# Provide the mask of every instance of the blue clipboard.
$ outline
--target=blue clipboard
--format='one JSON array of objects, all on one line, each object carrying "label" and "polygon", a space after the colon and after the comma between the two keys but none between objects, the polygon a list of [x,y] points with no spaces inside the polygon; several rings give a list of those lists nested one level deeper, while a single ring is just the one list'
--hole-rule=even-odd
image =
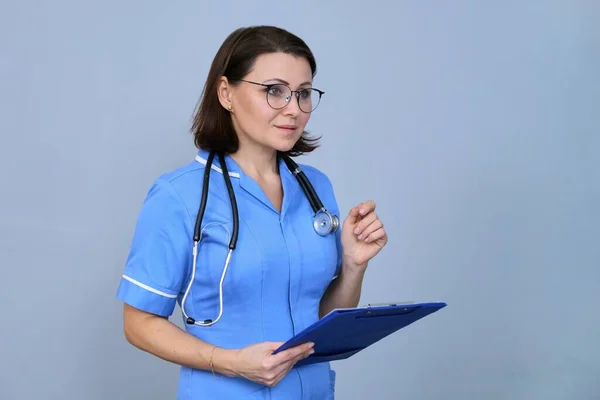
[{"label": "blue clipboard", "polygon": [[391,334],[439,310],[448,304],[442,302],[392,304],[377,306],[368,305],[364,307],[343,309],[336,309],[299,333],[279,347],[273,354],[304,343],[313,342],[315,352],[310,356],[299,361],[296,366],[346,359]]}]

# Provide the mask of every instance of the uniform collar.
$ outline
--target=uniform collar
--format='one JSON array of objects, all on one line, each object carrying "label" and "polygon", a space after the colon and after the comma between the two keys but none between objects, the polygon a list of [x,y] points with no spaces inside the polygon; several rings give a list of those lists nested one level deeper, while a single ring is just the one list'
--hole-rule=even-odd
[{"label": "uniform collar", "polygon": [[[231,178],[237,178],[239,182],[239,187],[247,192],[273,211],[277,213],[277,211],[273,206],[266,196],[264,192],[256,182],[250,177],[246,175],[232,157],[225,153],[224,158],[228,173]],[[287,167],[284,161],[280,157],[279,162],[280,173],[284,194],[281,215],[285,215],[291,200],[294,199],[294,195],[299,186],[297,181]],[[201,148],[194,159],[201,164],[206,165],[210,152]],[[219,158],[216,153],[211,166],[211,170],[223,174]]]},{"label": "uniform collar", "polygon": [[[242,171],[234,160],[228,155],[224,155],[225,163],[230,177],[239,179]],[[207,160],[209,156],[209,151],[200,148],[195,158],[196,161],[204,165],[207,165]],[[211,169],[218,172],[222,174],[223,172],[220,162],[219,157],[215,154],[212,162]]]},{"label": "uniform collar", "polygon": [[[226,154],[225,153],[224,158],[228,172],[230,177],[236,178],[240,178],[244,174],[239,166],[232,157]],[[210,152],[206,150],[200,149],[197,154],[195,158],[196,161],[206,166]],[[287,166],[281,157],[278,161],[279,165],[280,173],[282,175],[282,179],[284,179],[284,174],[292,176],[292,174],[287,167]],[[223,172],[220,162],[219,157],[215,154],[211,167],[211,169],[218,172],[222,174]]]}]

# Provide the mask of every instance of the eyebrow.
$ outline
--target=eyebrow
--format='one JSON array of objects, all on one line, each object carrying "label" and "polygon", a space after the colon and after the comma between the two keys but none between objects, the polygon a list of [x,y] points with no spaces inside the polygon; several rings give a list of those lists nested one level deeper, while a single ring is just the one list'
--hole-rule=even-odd
[{"label": "eyebrow", "polygon": [[[290,85],[289,82],[279,78],[274,78],[264,81],[263,83],[275,81],[285,84],[289,86]],[[311,81],[306,81],[297,86],[310,85],[313,83]]]}]

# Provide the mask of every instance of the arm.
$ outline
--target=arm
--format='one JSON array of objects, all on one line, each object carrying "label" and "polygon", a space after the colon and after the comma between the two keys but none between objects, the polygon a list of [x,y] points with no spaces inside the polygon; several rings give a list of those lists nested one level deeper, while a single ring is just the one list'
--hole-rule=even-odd
[{"label": "arm", "polygon": [[228,353],[200,340],[185,332],[168,320],[175,307],[177,294],[181,292],[191,264],[189,245],[192,240],[190,233],[193,228],[192,221],[179,195],[166,179],[157,179],[150,188],[138,217],[133,239],[125,268],[125,273],[118,288],[117,297],[124,302],[123,317],[124,333],[127,341],[136,347],[170,362],[194,368],[210,370],[210,359],[214,357],[213,369],[227,375],[233,374]]},{"label": "arm", "polygon": [[344,222],[338,243],[341,254],[341,266],[339,275],[328,287],[320,303],[319,317],[322,317],[335,308],[349,308],[357,306],[360,298],[364,275],[369,261],[386,245],[388,238],[381,221],[375,212],[375,202],[367,201],[351,209]]},{"label": "arm", "polygon": [[235,376],[234,364],[235,360],[233,352],[209,344],[185,332],[164,317],[142,311],[125,303],[123,312],[124,332],[127,341],[136,347],[169,362],[197,369],[211,370],[210,361],[212,357],[214,371],[228,376]]},{"label": "arm", "polygon": [[124,330],[125,336],[129,343],[140,349],[167,361],[196,369],[210,370],[231,377],[242,377],[271,387],[276,385],[291,369],[298,361],[308,356],[314,352],[312,343],[301,344],[272,356],[272,352],[282,344],[282,342],[265,342],[234,350],[224,349],[205,342],[185,332],[164,317],[145,312],[125,304],[124,309]]},{"label": "arm", "polygon": [[340,273],[336,279],[334,279],[327,289],[320,303],[319,317],[321,318],[331,311],[336,308],[347,308],[356,307],[360,299],[363,280],[366,267],[360,268],[354,268],[347,266],[352,262],[346,259],[342,263]]}]

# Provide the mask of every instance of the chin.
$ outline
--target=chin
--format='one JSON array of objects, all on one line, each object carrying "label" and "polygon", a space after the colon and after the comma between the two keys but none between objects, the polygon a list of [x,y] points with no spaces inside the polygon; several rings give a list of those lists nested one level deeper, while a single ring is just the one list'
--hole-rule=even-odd
[{"label": "chin", "polygon": [[277,143],[273,143],[273,148],[280,152],[286,152],[292,149],[299,139],[298,137],[297,139],[293,140],[286,140],[278,141]]},{"label": "chin", "polygon": [[295,143],[291,143],[293,144],[280,144],[272,146],[273,149],[279,152],[284,153],[290,151],[293,147]]}]

